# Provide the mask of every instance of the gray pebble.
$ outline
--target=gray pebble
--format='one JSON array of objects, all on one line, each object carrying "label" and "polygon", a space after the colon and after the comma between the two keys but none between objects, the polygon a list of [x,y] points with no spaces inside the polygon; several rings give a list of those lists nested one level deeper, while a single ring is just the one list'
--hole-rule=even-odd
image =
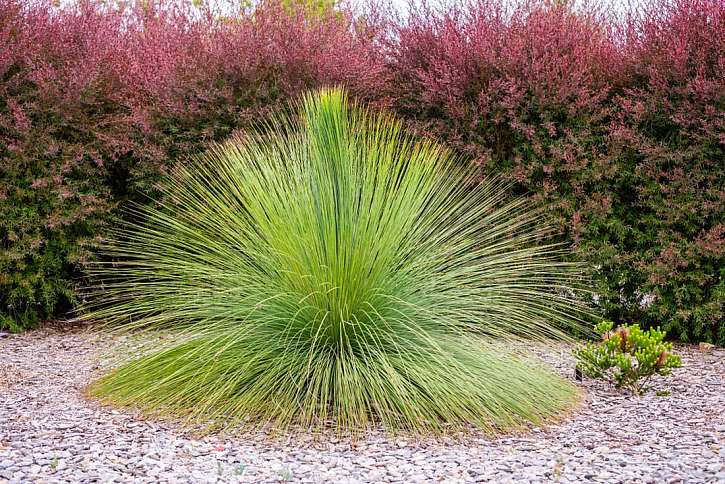
[{"label": "gray pebble", "polygon": [[[725,405],[725,353],[719,350],[703,354],[694,347],[678,347],[685,364],[669,380],[655,380],[655,388],[670,391],[669,397],[657,397],[654,392],[639,398],[623,395],[598,383],[586,380],[578,383],[586,396],[582,406],[567,420],[549,425],[531,426],[531,433],[491,436],[471,431],[470,435],[439,439],[398,436],[392,439],[380,430],[371,430],[367,436],[354,444],[331,434],[315,440],[303,434],[292,438],[273,439],[259,430],[199,438],[171,424],[140,419],[134,413],[102,406],[84,397],[82,388],[107,365],[95,349],[112,346],[120,341],[99,340],[87,331],[61,332],[42,330],[0,339],[0,370],[18,377],[0,389],[0,481],[143,482],[278,482],[288,479],[297,482],[552,482],[725,482],[725,428],[718,413]],[[572,377],[573,362],[566,346],[552,345],[530,348],[568,379]]]}]

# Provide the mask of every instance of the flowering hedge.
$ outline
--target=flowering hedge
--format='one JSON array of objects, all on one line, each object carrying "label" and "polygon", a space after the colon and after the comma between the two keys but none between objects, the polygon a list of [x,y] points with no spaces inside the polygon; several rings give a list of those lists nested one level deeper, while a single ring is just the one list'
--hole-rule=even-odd
[{"label": "flowering hedge", "polygon": [[78,302],[85,264],[127,200],[145,201],[159,175],[187,156],[259,120],[305,90],[326,85],[344,85],[353,96],[397,111],[414,131],[439,137],[482,165],[482,170],[508,177],[522,193],[530,193],[551,207],[563,235],[592,266],[599,304],[609,320],[657,324],[683,339],[725,342],[723,241],[725,237],[723,181],[725,8],[718,0],[658,0],[615,21],[607,12],[571,7],[568,2],[528,2],[517,4],[486,0],[443,10],[421,8],[399,23],[379,14],[354,15],[345,9],[305,11],[270,2],[232,17],[178,2],[121,8],[88,1],[62,9],[15,0],[0,0],[0,277],[0,328],[22,329],[44,319],[62,316]]},{"label": "flowering hedge", "polygon": [[88,2],[62,10],[10,0],[0,0],[0,148],[2,171],[0,186],[0,328],[20,329],[47,318],[62,315],[76,304],[84,269],[94,246],[112,224],[120,201],[145,199],[157,177],[174,163],[256,120],[311,87],[330,84],[346,84],[353,93],[361,97],[382,78],[382,66],[374,61],[368,34],[361,28],[352,36],[349,14],[316,15],[316,21],[307,21],[303,14],[274,4],[234,18],[221,18],[208,12],[177,4],[123,10]]},{"label": "flowering hedge", "polygon": [[592,266],[596,287],[596,301],[608,318],[620,322],[634,321],[657,326],[686,341],[703,340],[725,343],[725,266],[723,259],[725,232],[725,161],[723,155],[725,133],[725,4],[717,0],[654,1],[615,22],[600,12],[576,10],[563,1],[553,5],[528,3],[505,9],[504,4],[486,0],[441,12],[422,8],[400,27],[390,48],[394,80],[388,93],[415,130],[441,137],[492,171],[509,178],[517,187],[550,205],[564,236]]}]

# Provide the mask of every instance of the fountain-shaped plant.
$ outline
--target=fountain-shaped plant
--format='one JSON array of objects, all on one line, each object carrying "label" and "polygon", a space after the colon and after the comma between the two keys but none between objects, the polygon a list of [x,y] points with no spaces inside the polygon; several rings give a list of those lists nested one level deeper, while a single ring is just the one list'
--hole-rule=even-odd
[{"label": "fountain-shaped plant", "polygon": [[549,234],[543,215],[523,199],[508,200],[500,183],[481,180],[475,167],[460,161],[439,144],[407,135],[397,121],[349,102],[341,90],[325,90],[304,97],[297,116],[281,116],[256,132],[233,139],[175,170],[162,185],[168,203],[136,209],[135,222],[125,226],[105,252],[117,262],[97,267],[103,290],[89,316],[128,331],[155,331],[154,343],[95,383],[90,390],[107,400],[216,427],[268,424],[281,429],[297,426],[359,431],[381,423],[388,430],[454,431],[472,425],[487,431],[543,419],[564,409],[574,400],[575,387],[520,354],[521,341],[554,338],[576,322],[580,309],[570,290],[577,280],[576,266],[562,261],[562,247],[542,242]]}]

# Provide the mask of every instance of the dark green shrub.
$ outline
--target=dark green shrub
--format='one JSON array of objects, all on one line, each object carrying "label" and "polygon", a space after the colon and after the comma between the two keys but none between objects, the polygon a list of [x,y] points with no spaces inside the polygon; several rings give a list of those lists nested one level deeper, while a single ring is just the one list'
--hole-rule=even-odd
[{"label": "dark green shrub", "polygon": [[46,319],[62,317],[78,303],[79,288],[87,284],[85,268],[93,253],[92,249],[118,219],[118,206],[130,200],[146,203],[159,176],[191,154],[203,151],[209,143],[227,138],[234,130],[259,121],[307,88],[329,84],[347,84],[356,95],[362,91],[357,84],[373,85],[381,78],[361,26],[359,38],[352,34],[350,14],[340,11],[331,16],[317,9],[312,20],[290,6],[267,2],[253,12],[243,12],[233,22],[212,12],[195,12],[188,2],[160,2],[153,8],[134,7],[121,10],[101,2],[82,2],[59,9],[43,4],[10,0],[0,2],[0,277],[0,329],[21,330]]},{"label": "dark green shrub", "polygon": [[126,200],[146,201],[158,176],[188,156],[265,117],[307,89],[331,84],[345,86],[353,96],[392,107],[412,131],[435,136],[484,168],[513,182],[518,194],[529,194],[549,208],[564,241],[573,244],[578,257],[588,261],[595,280],[595,302],[608,319],[664,328],[672,338],[725,344],[725,157],[723,140],[725,101],[723,2],[716,0],[653,0],[626,20],[614,22],[591,10],[572,8],[572,2],[521,2],[514,5],[496,0],[459,3],[447,10],[417,12],[395,28],[373,16],[353,19],[348,13],[316,11],[312,19],[273,2],[262,2],[263,8],[234,17],[191,13],[179,2],[154,2],[156,8],[118,11],[97,1],[62,10],[14,0],[0,1],[0,268],[0,326],[17,329],[42,319],[61,316],[74,304],[91,248]]},{"label": "dark green shrub", "polygon": [[724,145],[725,77],[723,69],[725,3],[713,0],[652,1],[617,24],[602,19],[597,12],[574,8],[570,2],[519,4],[509,12],[502,2],[484,0],[446,10],[417,12],[397,33],[391,55],[396,82],[390,84],[390,95],[412,129],[437,136],[478,161],[485,171],[499,173],[517,184],[522,193],[530,193],[550,207],[565,240],[573,243],[579,256],[589,263],[596,283],[594,301],[608,319],[619,322],[635,320],[648,327],[662,326],[672,338],[725,343],[725,161]]}]

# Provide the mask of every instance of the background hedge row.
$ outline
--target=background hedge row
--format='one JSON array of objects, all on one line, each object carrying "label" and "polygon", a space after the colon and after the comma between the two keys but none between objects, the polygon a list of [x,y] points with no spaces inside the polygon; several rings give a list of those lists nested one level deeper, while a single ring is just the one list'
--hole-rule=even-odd
[{"label": "background hedge row", "polygon": [[0,1],[0,328],[18,330],[65,314],[77,304],[93,249],[117,220],[119,208],[130,199],[146,203],[158,177],[177,162],[282,107],[307,89],[333,84],[345,86],[353,96],[402,116],[411,130],[443,140],[481,166],[482,173],[496,173],[511,180],[518,192],[530,194],[549,206],[563,237],[592,266],[598,305],[608,319],[660,325],[682,340],[725,343],[723,261],[725,233],[725,4],[719,0],[658,0],[627,12],[540,1],[516,3],[482,0],[450,8],[419,7],[400,20],[378,5],[356,15],[344,8],[326,9],[308,2],[306,8],[267,2],[232,15],[181,2],[119,6],[106,2],[83,2],[61,8],[15,0]]}]

